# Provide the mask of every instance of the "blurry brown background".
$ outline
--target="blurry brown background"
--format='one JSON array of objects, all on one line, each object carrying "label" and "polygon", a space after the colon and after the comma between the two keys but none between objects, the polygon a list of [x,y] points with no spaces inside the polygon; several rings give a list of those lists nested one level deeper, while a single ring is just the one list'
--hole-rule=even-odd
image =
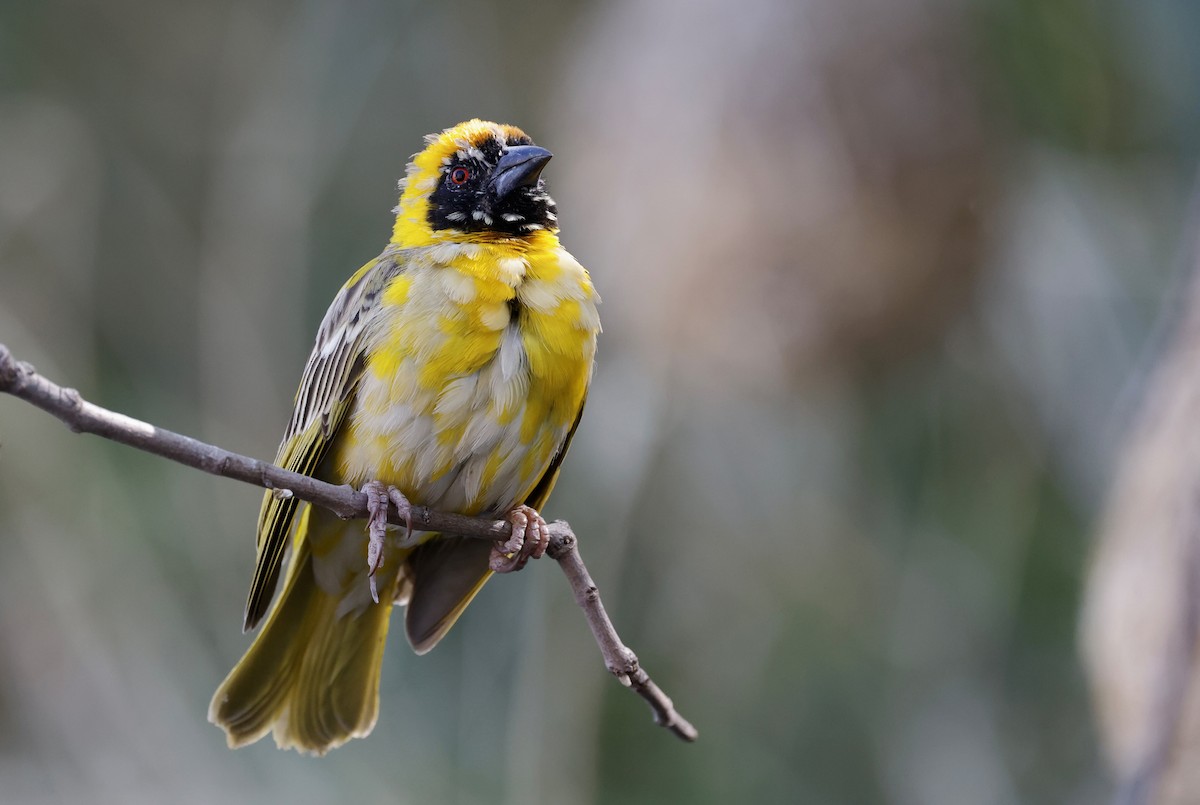
[{"label": "blurry brown background", "polygon": [[1190,271],[1189,205],[1200,133],[1200,9],[1166,0],[742,0],[523,3],[43,2],[0,5],[0,343],[100,404],[258,457],[272,457],[321,313],[347,275],[383,248],[399,175],[424,135],[474,115],[518,124],[558,155],[545,174],[562,214],[564,243],[590,268],[603,297],[604,336],[588,411],[548,514],[570,519],[621,633],[702,734],[689,747],[652,725],[644,706],[609,679],[558,570],[547,562],[491,583],[438,651],[417,659],[395,635],[385,661],[381,718],[373,735],[318,760],[277,752],[269,740],[233,754],[203,716],[212,691],[249,642],[238,628],[252,565],[257,492],[67,430],[22,402],[0,398],[0,802],[897,803],[1097,803],[1114,786],[1105,753],[1122,749],[1096,728],[1076,638],[1085,569],[1123,444]]}]

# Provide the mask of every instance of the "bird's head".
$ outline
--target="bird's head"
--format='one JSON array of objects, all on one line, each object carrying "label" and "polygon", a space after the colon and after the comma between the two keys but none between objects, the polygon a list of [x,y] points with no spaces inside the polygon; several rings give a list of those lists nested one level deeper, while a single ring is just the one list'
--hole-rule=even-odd
[{"label": "bird's head", "polygon": [[392,241],[412,246],[443,242],[480,242],[534,238],[540,232],[557,232],[556,208],[539,176],[552,153],[535,145],[520,128],[473,119],[426,138],[426,148],[414,156],[401,183],[401,196]]}]

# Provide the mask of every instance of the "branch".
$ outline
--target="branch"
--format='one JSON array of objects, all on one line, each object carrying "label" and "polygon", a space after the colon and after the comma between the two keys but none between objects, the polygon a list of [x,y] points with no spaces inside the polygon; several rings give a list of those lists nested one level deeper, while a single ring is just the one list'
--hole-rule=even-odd
[{"label": "branch", "polygon": [[[89,403],[74,389],[63,388],[42,377],[27,363],[16,361],[7,347],[0,343],[0,392],[11,394],[55,416],[76,433],[91,433],[209,473],[249,483],[325,507],[344,519],[367,518],[367,496],[348,486],[336,486],[148,424]],[[685,741],[695,741],[699,732],[676,711],[672,702],[641,667],[635,653],[623,644],[611,622],[579,552],[577,538],[565,521],[550,522],[550,545],[547,552],[561,567],[584,614],[609,670],[624,685],[631,688],[651,706],[655,721]],[[508,522],[469,517],[413,506],[411,527],[494,541],[508,539],[512,528]],[[389,521],[397,525],[407,525],[395,511],[389,511]]]}]

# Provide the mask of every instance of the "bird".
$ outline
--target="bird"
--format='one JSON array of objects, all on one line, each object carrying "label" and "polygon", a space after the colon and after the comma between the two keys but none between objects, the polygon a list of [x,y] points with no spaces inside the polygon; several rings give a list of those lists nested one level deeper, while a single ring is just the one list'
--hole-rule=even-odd
[{"label": "bird", "polygon": [[[369,519],[350,522],[278,490],[264,494],[258,522],[255,569],[245,609],[244,632],[262,626],[246,653],[216,690],[207,718],[224,730],[231,749],[250,744],[272,731],[277,747],[317,755],[370,733],[378,717],[381,661],[393,608],[403,604],[406,638],[417,655],[432,650],[494,572],[515,572],[545,551],[550,534],[541,514],[581,418],[591,380],[600,325],[597,306],[601,302],[588,271],[560,244],[557,209],[540,174],[552,155],[515,126],[473,119],[428,136],[402,177],[391,237],[381,254],[356,271],[337,293],[319,327],[275,462],[282,467],[367,492]],[[501,543],[387,526],[389,505],[405,517],[413,506],[510,521],[511,537]],[[281,594],[269,610],[290,545]]]}]

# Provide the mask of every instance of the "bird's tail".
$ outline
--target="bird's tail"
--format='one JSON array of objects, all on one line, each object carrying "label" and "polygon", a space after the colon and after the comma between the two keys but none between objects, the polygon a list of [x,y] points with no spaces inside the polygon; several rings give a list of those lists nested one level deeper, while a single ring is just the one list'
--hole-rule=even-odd
[{"label": "bird's tail", "polygon": [[[392,606],[390,597],[375,605],[368,599],[351,606],[347,597],[329,592],[318,581],[312,551],[343,541],[333,530],[348,526],[332,517],[313,516],[310,508],[300,522],[283,593],[250,648],[221,684],[210,705],[208,720],[224,729],[231,748],[253,743],[272,730],[277,746],[320,755],[352,738],[369,735],[378,715],[380,669]],[[393,559],[387,579],[381,579],[381,592],[396,587],[399,562]],[[367,596],[365,579],[355,589]],[[318,535],[311,533],[314,528],[331,533]]]}]

